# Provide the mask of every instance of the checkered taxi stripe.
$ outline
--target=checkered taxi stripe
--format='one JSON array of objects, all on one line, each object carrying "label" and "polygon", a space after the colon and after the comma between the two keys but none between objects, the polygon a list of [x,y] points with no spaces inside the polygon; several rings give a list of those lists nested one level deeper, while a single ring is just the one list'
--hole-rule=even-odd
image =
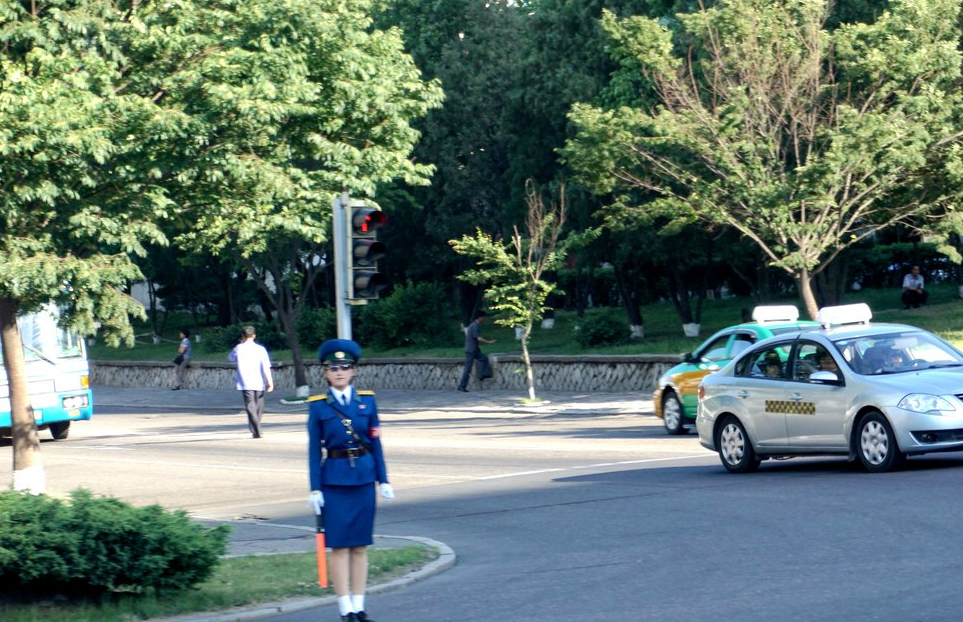
[{"label": "checkered taxi stripe", "polygon": [[765,400],[766,412],[781,414],[815,415],[815,403],[809,402],[802,402],[778,400]]}]

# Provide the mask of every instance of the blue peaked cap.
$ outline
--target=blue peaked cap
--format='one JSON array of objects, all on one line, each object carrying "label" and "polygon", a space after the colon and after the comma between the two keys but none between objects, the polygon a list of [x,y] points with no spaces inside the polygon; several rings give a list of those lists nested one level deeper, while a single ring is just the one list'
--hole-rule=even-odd
[{"label": "blue peaked cap", "polygon": [[332,339],[324,342],[319,348],[318,353],[319,361],[326,364],[333,362],[338,363],[342,362],[351,363],[356,363],[360,360],[362,352],[360,345],[351,340],[343,339]]}]

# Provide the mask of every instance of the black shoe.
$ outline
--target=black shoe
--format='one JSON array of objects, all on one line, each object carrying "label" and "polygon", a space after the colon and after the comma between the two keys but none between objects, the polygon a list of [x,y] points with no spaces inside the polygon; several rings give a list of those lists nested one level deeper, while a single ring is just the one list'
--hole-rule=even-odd
[{"label": "black shoe", "polygon": [[175,386],[174,388],[173,386],[171,390],[174,391],[180,390],[182,388],[179,386]]},{"label": "black shoe", "polygon": [[360,622],[376,622],[368,616],[364,611],[360,611],[355,613],[356,619]]},{"label": "black shoe", "polygon": [[465,393],[469,392],[467,388],[459,387],[458,386],[457,391],[461,392],[465,392]]},{"label": "black shoe", "polygon": [[342,622],[361,622],[356,613],[352,612],[341,616]]}]

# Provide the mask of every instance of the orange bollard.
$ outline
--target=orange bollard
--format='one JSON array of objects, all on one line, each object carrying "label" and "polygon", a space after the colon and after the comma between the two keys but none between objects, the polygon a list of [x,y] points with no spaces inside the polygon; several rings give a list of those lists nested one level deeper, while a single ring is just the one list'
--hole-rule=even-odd
[{"label": "orange bollard", "polygon": [[319,587],[324,588],[328,588],[325,535],[323,523],[323,515],[319,512],[316,516],[317,533],[316,538],[317,553],[318,575]]}]

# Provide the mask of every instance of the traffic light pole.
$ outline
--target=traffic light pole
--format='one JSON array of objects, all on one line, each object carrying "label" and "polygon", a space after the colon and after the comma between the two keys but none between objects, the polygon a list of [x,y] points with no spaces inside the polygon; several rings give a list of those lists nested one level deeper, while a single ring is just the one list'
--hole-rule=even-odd
[{"label": "traffic light pole", "polygon": [[350,200],[348,193],[344,192],[333,200],[333,219],[332,236],[334,244],[335,276],[336,299],[335,300],[338,338],[352,340],[351,306],[348,299],[348,282],[351,277],[348,273],[348,216]]}]

